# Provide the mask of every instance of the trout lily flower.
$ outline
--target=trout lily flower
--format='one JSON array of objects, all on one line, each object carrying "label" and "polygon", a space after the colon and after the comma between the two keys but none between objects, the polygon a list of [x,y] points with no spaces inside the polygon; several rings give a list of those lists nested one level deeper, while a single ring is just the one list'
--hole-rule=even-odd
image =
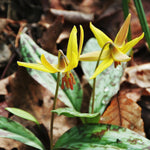
[{"label": "trout lily flower", "polygon": [[78,50],[77,37],[77,30],[75,26],[74,26],[70,34],[70,35],[68,43],[66,57],[63,53],[63,51],[59,50],[58,53],[58,64],[52,64],[48,61],[44,55],[43,53],[41,56],[41,63],[33,63],[17,62],[19,66],[21,66],[38,70],[45,72],[53,73],[60,72],[62,73],[62,84],[61,86],[63,90],[65,85],[67,86],[65,87],[72,89],[73,91],[73,84],[75,84],[75,82],[73,74],[72,75],[71,70],[77,67],[79,61],[79,57],[81,53],[83,42],[84,36],[84,32],[82,26],[80,26],[80,39],[79,48]]},{"label": "trout lily flower", "polygon": [[[144,33],[140,34],[142,35],[126,43],[125,42],[128,32],[130,22],[131,14],[129,14],[127,18],[123,24],[121,28],[117,34],[114,41],[113,41],[105,34],[91,23],[90,22],[90,27],[93,33],[97,40],[99,45],[103,50],[101,54],[100,60],[102,60],[102,62],[97,68],[94,73],[91,77],[91,79],[95,78],[95,77],[107,68],[114,62],[115,66],[115,67],[123,62],[126,62],[130,60],[131,59],[126,53],[133,47],[144,37]],[[100,54],[100,51],[93,51],[95,52],[91,52],[84,54],[81,55],[80,58],[81,61],[97,61]]]}]

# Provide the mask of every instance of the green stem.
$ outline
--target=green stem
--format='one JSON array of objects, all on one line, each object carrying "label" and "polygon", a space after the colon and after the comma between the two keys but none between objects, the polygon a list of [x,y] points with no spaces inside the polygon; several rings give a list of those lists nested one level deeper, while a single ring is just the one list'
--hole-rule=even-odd
[{"label": "green stem", "polygon": [[142,30],[144,31],[146,40],[148,44],[149,50],[150,52],[150,32],[146,18],[145,14],[141,0],[134,0],[134,3],[137,11],[141,26],[142,26]]},{"label": "green stem", "polygon": [[[122,0],[123,11],[124,15],[124,19],[126,19],[129,13],[129,6],[130,0]],[[132,37],[131,39],[131,29],[129,25],[129,29],[127,37],[127,41],[131,41]]]},{"label": "green stem", "polygon": [[[96,76],[93,80],[93,88],[92,101],[92,110],[91,112],[93,115],[94,111],[94,106],[95,98],[95,94],[96,80]],[[100,59],[104,49],[107,44],[112,44],[112,42],[106,42],[102,48],[102,50],[100,52],[97,62],[95,69],[96,70],[99,64]]]},{"label": "green stem", "polygon": [[[51,120],[50,127],[50,144],[51,150],[53,149],[53,131],[54,117],[54,113],[52,112]],[[53,110],[55,110],[56,104],[58,93],[59,86],[60,76],[60,72],[58,72],[57,77],[57,83],[55,93],[54,101],[53,106]]]}]

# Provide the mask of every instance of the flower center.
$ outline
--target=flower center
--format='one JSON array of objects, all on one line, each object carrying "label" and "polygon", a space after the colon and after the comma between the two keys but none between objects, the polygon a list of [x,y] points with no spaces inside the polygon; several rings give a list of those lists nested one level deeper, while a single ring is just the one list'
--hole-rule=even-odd
[{"label": "flower center", "polygon": [[58,53],[58,68],[61,70],[66,69],[64,68],[68,65],[68,61],[62,50],[59,50]]},{"label": "flower center", "polygon": [[[110,45],[109,43],[109,50],[110,48],[112,58],[113,58],[112,54],[115,50],[116,47],[115,46],[112,42]],[[114,61],[114,66],[115,68],[122,63],[119,61],[117,61],[113,59]]]},{"label": "flower center", "polygon": [[63,90],[65,86],[65,84],[68,89],[70,88],[72,91],[73,89],[73,84],[75,84],[76,83],[73,75],[71,72],[67,72],[62,74],[64,75],[62,78],[62,83],[61,87]]}]

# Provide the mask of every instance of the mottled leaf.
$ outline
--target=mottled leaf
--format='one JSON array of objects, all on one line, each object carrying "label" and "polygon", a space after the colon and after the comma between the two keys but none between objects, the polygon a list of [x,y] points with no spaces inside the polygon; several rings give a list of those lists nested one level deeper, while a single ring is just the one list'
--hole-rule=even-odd
[{"label": "mottled leaf", "polygon": [[91,123],[98,123],[100,117],[99,113],[89,114],[91,113],[82,113],[75,110],[71,108],[58,108],[60,109],[53,110],[51,111],[57,113],[59,115],[64,115],[68,117],[79,117],[82,121],[84,123],[88,123],[86,122]]},{"label": "mottled leaf", "polygon": [[126,150],[128,149],[133,150],[150,149],[150,141],[147,139],[132,131],[128,129],[113,125],[106,125],[102,124],[94,125],[86,125],[88,124],[77,127],[75,127],[71,129],[59,138],[55,145],[54,149],[65,149],[76,150],[74,149],[83,150],[119,150]]},{"label": "mottled leaf", "polygon": [[10,119],[0,116],[0,137],[8,138],[16,140],[21,142],[32,147],[42,150],[46,150],[45,149],[43,145],[37,137],[30,131],[24,127],[20,124],[14,121],[13,121]]},{"label": "mottled leaf", "polygon": [[110,124],[117,125],[128,128],[135,131],[143,136],[145,136],[144,129],[143,121],[141,117],[141,109],[139,105],[135,102],[125,96],[124,91],[123,94],[120,90],[119,94],[112,99],[111,103],[106,110],[102,116],[100,120],[100,123]]},{"label": "mottled leaf", "polygon": [[36,118],[29,113],[21,109],[17,108],[14,108],[9,107],[5,108],[5,109],[15,115],[20,117],[34,122],[39,125],[39,123]]},{"label": "mottled leaf", "polygon": [[[96,81],[95,101],[94,107],[94,111],[95,113],[100,112],[98,113],[103,114],[104,111],[112,96],[114,96],[117,92],[119,90],[120,80],[122,76],[123,72],[123,63],[122,65],[118,65],[117,68],[114,68],[114,65],[112,65],[104,71],[99,75],[97,76]],[[91,86],[93,86],[93,80],[88,79],[90,78],[90,77],[94,72],[96,64],[96,62],[89,62],[84,61],[82,62],[81,63],[83,71],[85,74]],[[101,50],[101,49],[98,44],[96,39],[95,38],[91,38],[86,44],[83,50],[83,53],[87,53],[93,51]],[[91,110],[91,104],[90,106],[90,112]]]},{"label": "mottled leaf", "polygon": [[[21,53],[25,62],[31,62],[29,63],[35,62],[33,63],[40,62],[40,58],[41,54],[44,54],[51,64],[52,63],[57,64],[57,57],[47,52],[42,49],[27,35],[23,33],[22,32],[20,40],[21,46]],[[59,89],[58,98],[68,106],[77,110],[78,111],[80,111],[80,109],[82,101],[82,92],[83,94],[80,84],[80,82],[75,72],[73,70],[73,72],[76,82],[75,86],[74,84],[74,89],[73,91],[69,89],[65,88],[63,91],[60,87]],[[54,94],[55,94],[56,83],[57,75],[55,74],[46,73],[44,72],[32,69],[27,69],[30,75],[39,83],[49,90]]]}]

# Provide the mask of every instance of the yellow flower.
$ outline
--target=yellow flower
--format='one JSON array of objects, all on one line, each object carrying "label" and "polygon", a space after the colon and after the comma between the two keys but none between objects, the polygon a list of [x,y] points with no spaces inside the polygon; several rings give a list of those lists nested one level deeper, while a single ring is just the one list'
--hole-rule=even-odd
[{"label": "yellow flower", "polygon": [[[90,23],[90,27],[98,42],[98,43],[102,49],[106,43],[108,43],[105,47],[102,53],[100,60],[102,60],[102,62],[97,68],[93,75],[92,74],[91,79],[95,78],[95,77],[107,68],[114,62],[115,66],[123,62],[129,61],[131,59],[126,53],[133,47],[144,37],[144,33],[140,36],[136,38],[129,42],[125,43],[126,38],[128,33],[128,30],[130,22],[131,14],[129,14],[127,18],[123,24],[116,37],[115,38],[114,42],[105,34],[100,30]],[[100,51],[93,51],[95,52],[91,52],[84,54],[81,55],[80,58],[81,61],[97,61],[100,53]]]},{"label": "yellow flower", "polygon": [[70,34],[69,41],[68,40],[67,52],[66,57],[61,50],[59,50],[58,55],[58,64],[51,64],[45,57],[43,53],[41,56],[41,63],[33,63],[17,62],[19,66],[23,66],[25,67],[34,69],[39,70],[45,72],[54,73],[58,72],[62,72],[63,75],[62,80],[62,87],[64,90],[64,83],[65,83],[67,88],[73,89],[73,84],[75,84],[75,81],[73,76],[71,72],[71,70],[77,67],[79,61],[79,57],[81,53],[83,42],[84,36],[84,32],[82,26],[80,26],[80,39],[79,48],[78,50],[77,35],[77,30],[75,26],[74,26]]}]

